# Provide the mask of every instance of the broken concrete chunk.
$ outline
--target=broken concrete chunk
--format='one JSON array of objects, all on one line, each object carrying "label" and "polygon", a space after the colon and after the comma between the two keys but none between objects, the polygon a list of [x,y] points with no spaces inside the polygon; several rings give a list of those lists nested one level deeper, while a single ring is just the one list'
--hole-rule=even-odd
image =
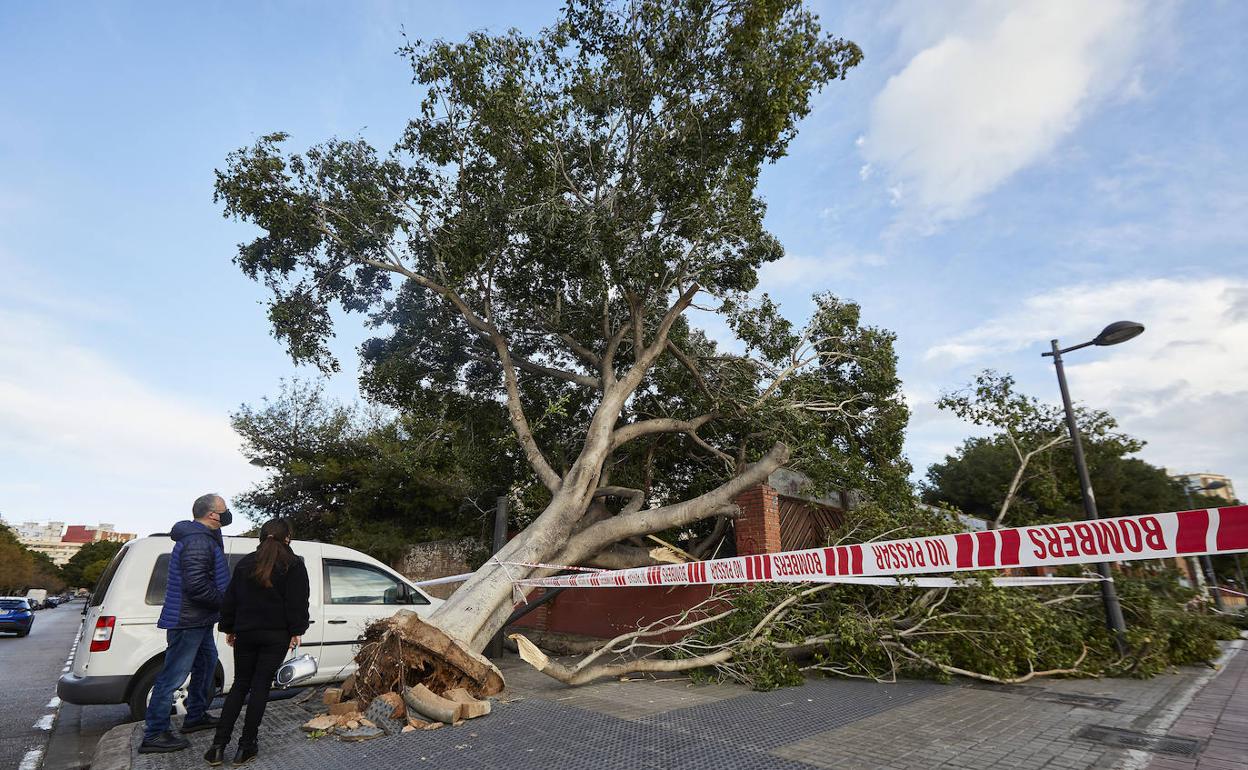
[{"label": "broken concrete chunk", "polygon": [[465,719],[477,718],[489,714],[491,709],[491,703],[487,700],[479,700],[475,698],[464,688],[455,688],[446,692],[443,697],[462,705],[461,716]]},{"label": "broken concrete chunk", "polygon": [[436,721],[448,723],[452,723],[461,719],[462,705],[437,695],[421,684],[417,684],[406,689],[402,697],[410,710]]},{"label": "broken concrete chunk", "polygon": [[365,726],[360,727],[343,732],[338,732],[338,739],[345,741],[359,741],[368,740],[380,737],[385,734],[380,728]]},{"label": "broken concrete chunk", "polygon": [[391,710],[389,714],[390,718],[398,720],[403,720],[406,716],[406,705],[402,696],[397,693],[391,692],[387,692],[378,696],[376,700],[382,701],[389,706]]},{"label": "broken concrete chunk", "polygon": [[309,732],[329,730],[337,725],[337,719],[331,715],[320,715],[310,720],[302,725],[302,729]]},{"label": "broken concrete chunk", "polygon": [[353,712],[360,710],[360,704],[352,699],[351,701],[339,702],[329,706],[329,713],[336,716]]},{"label": "broken concrete chunk", "polygon": [[341,688],[328,688],[324,693],[322,700],[325,705],[331,705],[336,704],[342,701],[343,692]]}]

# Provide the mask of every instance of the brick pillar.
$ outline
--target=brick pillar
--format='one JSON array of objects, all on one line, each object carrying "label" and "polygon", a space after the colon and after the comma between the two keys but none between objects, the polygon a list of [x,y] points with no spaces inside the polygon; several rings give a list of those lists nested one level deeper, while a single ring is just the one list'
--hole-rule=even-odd
[{"label": "brick pillar", "polygon": [[779,496],[776,490],[767,484],[763,483],[744,491],[736,497],[735,502],[741,509],[741,515],[736,519],[734,524],[737,553],[743,555],[780,552],[781,548],[779,508]]}]

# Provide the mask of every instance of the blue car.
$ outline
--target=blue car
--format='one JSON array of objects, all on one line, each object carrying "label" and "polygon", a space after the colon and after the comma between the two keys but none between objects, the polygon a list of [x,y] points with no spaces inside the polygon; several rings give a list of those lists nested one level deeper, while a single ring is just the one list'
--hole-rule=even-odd
[{"label": "blue car", "polygon": [[22,597],[0,597],[0,632],[14,632],[20,637],[28,636],[33,624],[34,614],[28,600]]}]

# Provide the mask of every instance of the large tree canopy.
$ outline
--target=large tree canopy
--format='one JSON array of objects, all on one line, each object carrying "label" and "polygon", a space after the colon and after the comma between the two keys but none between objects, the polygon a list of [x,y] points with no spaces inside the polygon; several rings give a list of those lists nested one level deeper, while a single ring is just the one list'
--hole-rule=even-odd
[{"label": "large tree canopy", "polygon": [[[364,313],[386,333],[364,346],[364,388],[373,397],[398,408],[440,409],[453,399],[501,404],[531,478],[532,524],[501,555],[514,561],[582,562],[631,536],[681,527],[729,510],[735,495],[790,459],[812,471],[821,485],[856,486],[884,496],[904,493],[906,469],[898,454],[906,412],[899,400],[891,335],[860,326],[857,306],[823,295],[807,327],[795,329],[768,298],[750,298],[759,267],[784,253],[762,222],[766,206],[754,193],[762,167],[783,157],[816,91],[861,61],[857,45],[826,35],[798,0],[637,1],[572,0],[558,22],[538,35],[475,33],[462,42],[415,42],[403,48],[424,99],[392,150],[382,152],[361,139],[334,139],[295,153],[277,132],[231,155],[215,186],[226,214],[258,224],[263,234],[241,247],[235,262],[272,291],[269,318],[294,359],[332,370],[339,365],[327,348],[334,308]],[[504,618],[514,572],[487,564],[433,616],[440,628],[479,649]],[[720,314],[740,340],[723,351],[687,322],[683,313],[694,305]]]}]

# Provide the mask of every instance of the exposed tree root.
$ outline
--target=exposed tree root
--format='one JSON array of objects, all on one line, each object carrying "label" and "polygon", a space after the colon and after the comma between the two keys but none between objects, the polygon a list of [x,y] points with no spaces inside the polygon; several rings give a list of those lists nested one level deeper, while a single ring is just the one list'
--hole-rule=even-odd
[{"label": "exposed tree root", "polygon": [[504,687],[503,677],[496,667],[487,659],[433,626],[421,620],[413,611],[402,610],[390,618],[373,622],[366,630],[364,640],[356,656],[357,668],[355,684],[360,700],[367,702],[386,692],[404,693],[410,686],[423,685],[436,694],[462,687],[478,697],[499,693]]}]

